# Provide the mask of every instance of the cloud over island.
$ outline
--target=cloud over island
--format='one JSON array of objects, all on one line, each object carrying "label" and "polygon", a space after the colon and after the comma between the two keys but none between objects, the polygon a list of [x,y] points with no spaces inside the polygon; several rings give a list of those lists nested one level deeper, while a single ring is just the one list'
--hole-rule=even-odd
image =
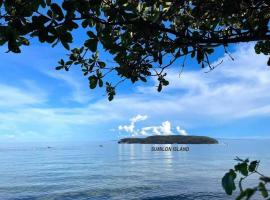
[{"label": "cloud over island", "polygon": [[177,126],[174,132],[170,121],[165,121],[160,124],[161,125],[153,126],[148,126],[137,128],[136,127],[137,124],[135,123],[142,121],[144,121],[149,118],[148,117],[147,115],[142,115],[138,114],[130,119],[130,124],[126,125],[119,125],[118,128],[119,131],[122,132],[130,134],[132,136],[139,136],[158,135],[170,135],[177,134],[184,135],[188,135],[187,131],[183,129],[180,128],[180,126]]}]

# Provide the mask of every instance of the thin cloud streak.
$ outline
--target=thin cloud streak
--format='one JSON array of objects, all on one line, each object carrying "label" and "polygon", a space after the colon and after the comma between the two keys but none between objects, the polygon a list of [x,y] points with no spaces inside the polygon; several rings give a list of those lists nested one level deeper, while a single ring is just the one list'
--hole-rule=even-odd
[{"label": "thin cloud streak", "polygon": [[65,72],[60,71],[62,72],[53,71],[55,72],[47,71],[43,71],[43,73],[50,77],[58,80],[63,82],[68,85],[71,90],[71,94],[69,98],[66,100],[76,102],[82,104],[88,103],[91,98],[89,94],[85,89],[89,89],[87,88],[85,88],[82,82],[82,80],[78,80],[78,77],[75,77]]}]

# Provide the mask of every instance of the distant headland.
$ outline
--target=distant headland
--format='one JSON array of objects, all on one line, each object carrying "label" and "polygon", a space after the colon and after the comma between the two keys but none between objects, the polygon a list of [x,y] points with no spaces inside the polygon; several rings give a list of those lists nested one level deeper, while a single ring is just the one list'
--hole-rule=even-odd
[{"label": "distant headland", "polygon": [[124,138],[118,141],[119,144],[218,144],[218,141],[215,139],[210,137],[204,136],[192,136],[172,135],[164,136],[154,135],[156,136],[151,136],[144,138]]}]

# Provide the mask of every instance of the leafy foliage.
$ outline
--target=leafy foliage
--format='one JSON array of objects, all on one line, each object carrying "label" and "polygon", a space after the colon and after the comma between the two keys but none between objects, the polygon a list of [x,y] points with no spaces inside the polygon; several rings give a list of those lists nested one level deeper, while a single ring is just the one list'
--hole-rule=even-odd
[{"label": "leafy foliage", "polygon": [[232,195],[232,193],[236,188],[235,183],[234,181],[237,175],[236,175],[235,171],[231,169],[228,173],[225,174],[222,180],[222,185],[227,194]]},{"label": "leafy foliage", "polygon": [[[61,4],[46,0],[0,0],[0,45],[7,45],[9,51],[16,53],[21,53],[21,47],[30,45],[29,38],[36,38],[42,43],[48,43],[54,46],[60,43],[70,52],[67,61],[61,60],[57,69],[64,69],[68,71],[71,66],[76,65],[80,66],[84,75],[89,78],[89,84],[91,89],[104,86],[103,82],[106,76],[114,72],[119,76],[120,80],[117,84],[108,83],[105,85],[109,100],[112,100],[115,93],[115,87],[125,80],[129,80],[133,83],[140,81],[146,82],[150,76],[156,76],[159,83],[156,90],[161,91],[163,87],[168,85],[165,69],[172,65],[179,58],[189,56],[195,59],[202,68],[208,66],[211,70],[215,68],[211,63],[209,55],[213,53],[216,47],[223,46],[226,53],[228,45],[233,43],[257,41],[255,52],[270,55],[270,33],[269,29],[270,5],[268,1],[262,0],[235,1],[225,0],[208,0],[204,1],[194,0],[177,1],[173,0],[164,1],[154,0],[149,1],[139,0],[130,1],[118,0],[63,0]],[[73,41],[73,30],[83,28],[87,37],[81,47],[70,49],[70,45]],[[112,55],[115,63],[111,66],[107,66],[106,62],[99,59],[97,49],[103,49]]]},{"label": "leafy foliage", "polygon": [[[246,199],[250,199],[256,192],[260,192],[261,196],[265,199],[270,200],[268,190],[265,186],[270,183],[270,177],[265,176],[259,172],[257,171],[260,162],[255,160],[250,162],[248,159],[244,160],[237,157],[236,161],[239,163],[234,166],[234,169],[230,169],[229,172],[226,173],[222,179],[222,184],[223,188],[228,195],[232,195],[232,194],[236,189],[235,181],[237,177],[237,175],[240,175],[239,182],[238,182],[240,193],[236,199],[237,200]],[[252,188],[248,188],[244,189],[243,186],[243,181],[249,177],[254,174],[256,174],[260,176],[258,186]]]}]

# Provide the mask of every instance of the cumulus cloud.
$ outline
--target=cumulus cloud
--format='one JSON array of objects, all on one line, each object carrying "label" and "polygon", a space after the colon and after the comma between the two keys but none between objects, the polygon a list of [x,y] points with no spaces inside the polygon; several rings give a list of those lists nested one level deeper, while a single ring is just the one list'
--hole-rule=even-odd
[{"label": "cumulus cloud", "polygon": [[185,135],[184,136],[188,135],[187,131],[181,128],[179,127],[181,126],[177,126],[176,128],[177,132],[181,135]]},{"label": "cumulus cloud", "polygon": [[146,120],[148,117],[147,115],[136,115],[136,116],[130,119],[131,123],[136,123],[137,122]]},{"label": "cumulus cloud", "polygon": [[[143,136],[152,135],[171,135],[175,134],[172,130],[172,126],[170,121],[165,121],[160,124],[162,125],[154,126],[147,126],[139,128],[135,127],[137,122],[146,120],[148,117],[145,115],[137,115],[129,120],[132,122],[128,125],[120,125],[118,128],[119,131],[122,131],[131,134],[132,136],[145,135]],[[187,133],[184,129],[180,129],[180,128],[178,125],[176,128],[177,133],[178,133],[181,135],[187,135]]]},{"label": "cumulus cloud", "polygon": [[137,122],[146,120],[149,117],[146,115],[137,115],[133,117],[130,120],[130,124],[128,125],[119,125],[118,129],[119,131],[123,131],[134,134],[134,133],[138,132],[135,129],[135,123],[137,123]]},{"label": "cumulus cloud", "polygon": [[165,121],[160,124],[162,125],[156,126],[143,127],[139,130],[138,134],[143,135],[149,135],[153,134],[158,135],[169,135],[173,134],[171,128],[171,123],[169,121]]}]

